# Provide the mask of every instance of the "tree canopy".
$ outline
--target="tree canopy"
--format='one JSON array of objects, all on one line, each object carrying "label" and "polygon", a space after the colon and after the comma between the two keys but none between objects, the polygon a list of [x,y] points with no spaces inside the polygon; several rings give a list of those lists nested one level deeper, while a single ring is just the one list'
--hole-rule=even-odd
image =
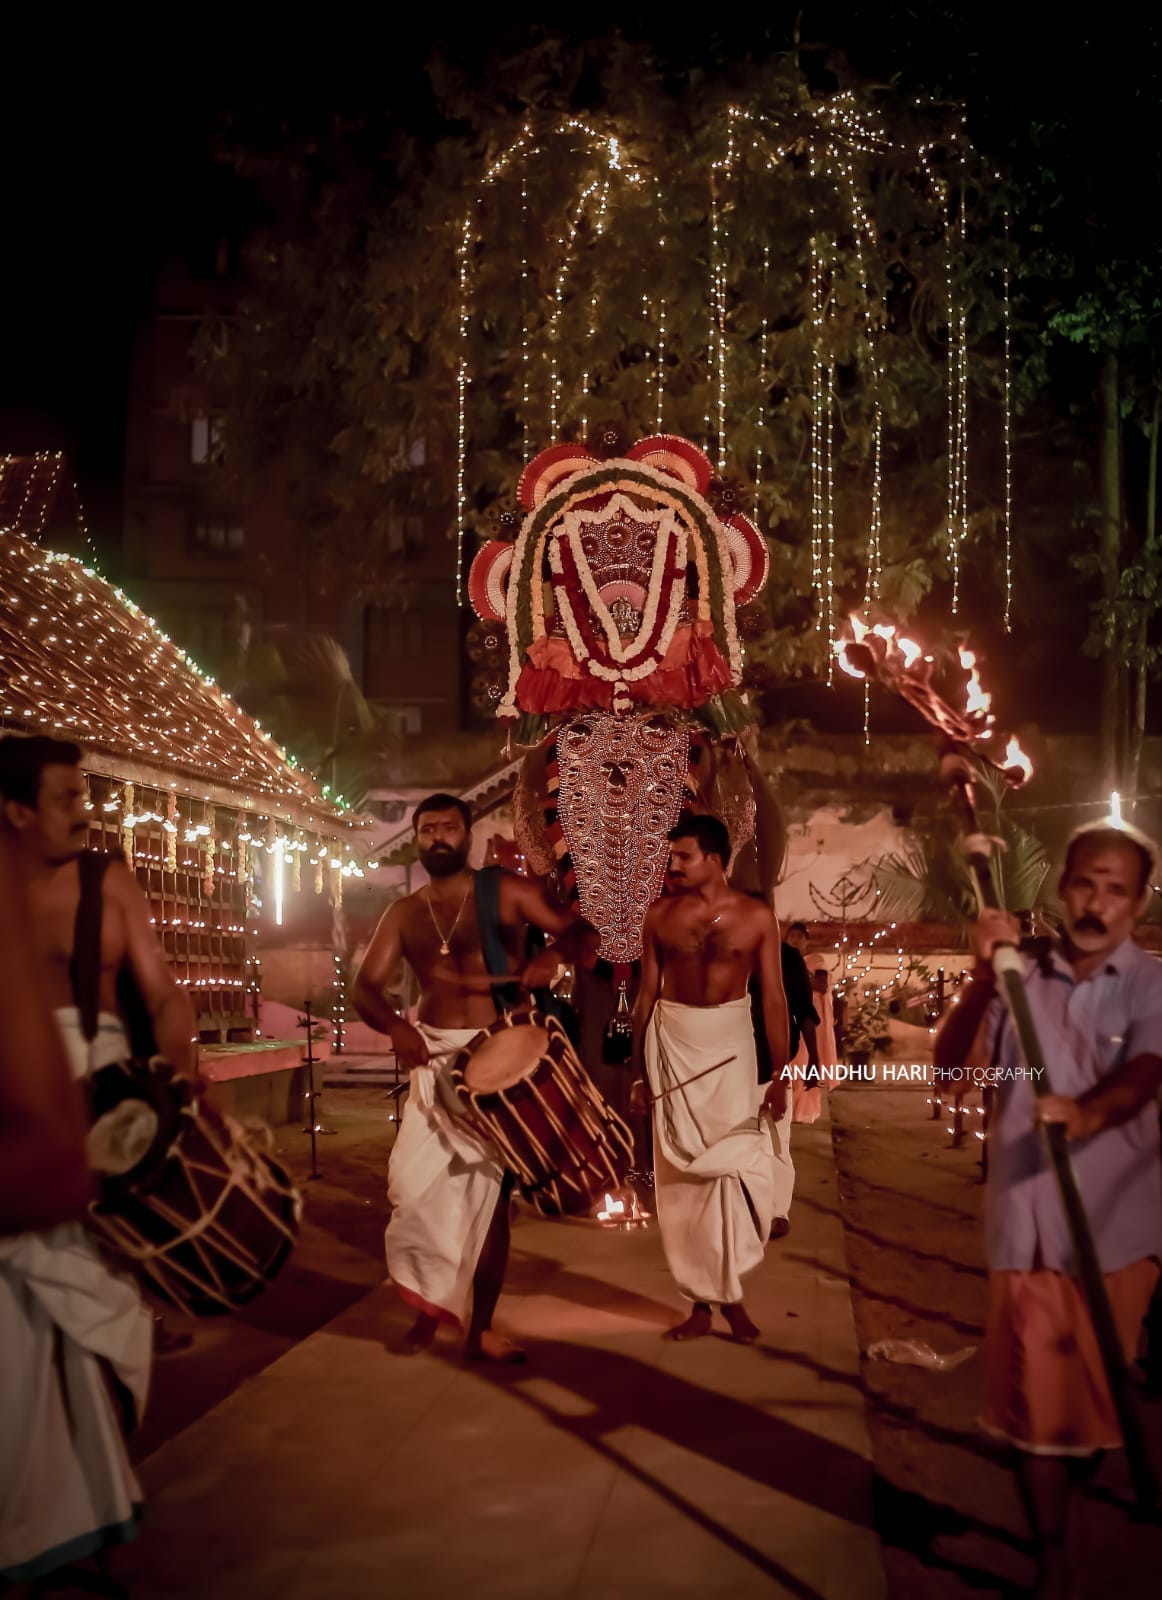
[{"label": "tree canopy", "polygon": [[[946,616],[955,596],[965,620],[998,628],[1010,604],[1021,622],[1066,620],[1100,547],[1099,643],[1154,582],[1147,558],[1123,581],[1100,540],[1100,451],[1083,449],[1099,407],[1094,372],[1078,354],[1117,337],[1119,416],[1149,419],[1154,389],[1155,314],[1145,227],[1120,204],[1126,139],[1106,117],[1079,115],[1079,90],[1146,141],[1151,51],[1135,56],[1136,35],[1084,59],[1049,34],[1027,49],[991,13],[964,20],[935,5],[886,5],[832,33],[847,55],[781,21],[742,37],[730,27],[553,31],[544,25],[483,51],[478,32],[428,55],[427,86],[391,107],[359,94],[324,118],[295,109],[232,116],[220,152],[263,199],[267,221],[250,239],[251,286],[228,330],[206,328],[205,370],[225,401],[232,493],[245,500],[278,464],[286,499],[328,582],[390,577],[385,524],[391,510],[443,501],[452,573],[512,500],[521,461],[557,436],[613,425],[630,439],[662,427],[703,442],[741,505],[776,540],[771,603],[748,627],[753,671],[764,682],[824,671],[829,620],[876,588],[886,609]],[[1027,433],[1042,431],[1078,461],[1077,484],[1053,482],[1054,502],[1006,546],[1015,448],[1021,497],[1022,422],[1006,438],[1006,372]],[[1148,197],[1157,191],[1157,142],[1151,124],[1137,178]],[[1134,82],[1132,95],[1101,73],[1112,58]],[[1007,274],[1014,301],[1006,348],[1003,291]],[[1131,513],[1121,484],[1119,553]],[[1140,246],[1140,272],[1127,277],[1128,252]],[[1142,477],[1131,440],[1130,478]]]}]

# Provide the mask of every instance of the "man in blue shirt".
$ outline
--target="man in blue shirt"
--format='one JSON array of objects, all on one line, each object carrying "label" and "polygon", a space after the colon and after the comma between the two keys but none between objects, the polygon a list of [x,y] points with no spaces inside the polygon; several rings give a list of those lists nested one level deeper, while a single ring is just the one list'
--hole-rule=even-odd
[{"label": "man in blue shirt", "polygon": [[1000,911],[984,911],[972,932],[977,961],[966,996],[943,1023],[934,1051],[937,1073],[964,1065],[976,1040],[975,1061],[989,1061],[997,1094],[989,1138],[986,1244],[990,1272],[982,1424],[1017,1448],[1019,1475],[1041,1554],[1041,1594],[1066,1594],[1069,1577],[1067,1538],[1099,1451],[1120,1446],[1121,1435],[1084,1296],[1077,1280],[1068,1227],[1040,1125],[1060,1122],[1072,1144],[1072,1161],[1128,1360],[1132,1359],[1162,1258],[1162,1181],[1157,1096],[1162,1083],[1162,964],[1135,946],[1130,936],[1147,903],[1157,861],[1157,846],[1137,830],[1098,823],[1079,830],[1071,838],[1058,891],[1064,908],[1060,939],[1039,959],[1027,959],[1023,978],[1053,1092],[1038,1099],[1023,1069],[1016,1036],[998,993],[990,960],[997,943],[1019,944],[1017,920]]}]

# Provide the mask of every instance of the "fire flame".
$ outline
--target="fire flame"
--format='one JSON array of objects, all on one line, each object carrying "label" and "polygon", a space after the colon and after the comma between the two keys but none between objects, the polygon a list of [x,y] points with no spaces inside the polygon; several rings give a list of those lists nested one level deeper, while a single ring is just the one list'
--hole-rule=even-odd
[{"label": "fire flame", "polygon": [[837,640],[835,644],[835,648],[838,664],[845,673],[857,679],[864,679],[867,675],[851,664],[846,655],[846,646],[849,641]]},{"label": "fire flame", "polygon": [[966,700],[965,709],[967,715],[985,717],[991,710],[991,696],[984,688],[976,667],[972,666],[970,675],[966,688]]},{"label": "fire flame", "polygon": [[1003,764],[1005,768],[1015,768],[1021,770],[1024,774],[1022,781],[1027,781],[1033,771],[1033,765],[1030,759],[1022,750],[1016,737],[1011,737],[1004,753]]},{"label": "fire flame", "polygon": [[607,1193],[604,1197],[604,1207],[595,1212],[595,1219],[599,1222],[627,1227],[638,1225],[647,1226],[650,1214],[641,1207],[636,1192],[629,1190],[622,1192],[628,1194],[629,1200]]},{"label": "fire flame", "polygon": [[[977,653],[963,644],[958,649],[960,665],[966,674],[964,714],[957,712],[938,695],[925,668],[934,665],[934,658],[912,639],[898,635],[896,626],[886,623],[868,624],[855,612],[848,617],[849,636],[835,640],[834,650],[842,671],[860,681],[869,676],[901,695],[947,738],[964,747],[980,746],[996,737],[996,719],[992,709],[992,697],[981,681]],[[1014,787],[1028,780],[1034,768],[1014,736],[1010,738],[1003,758],[980,756],[997,770],[1003,770]],[[854,657],[870,668],[867,673],[846,654],[852,645],[864,646]]]}]

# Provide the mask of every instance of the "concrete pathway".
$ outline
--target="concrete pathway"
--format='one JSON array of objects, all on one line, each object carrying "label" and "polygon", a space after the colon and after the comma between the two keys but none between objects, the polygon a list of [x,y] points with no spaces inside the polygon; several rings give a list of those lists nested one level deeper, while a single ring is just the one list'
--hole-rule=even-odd
[{"label": "concrete pathway", "polygon": [[371,1600],[437,1600],[462,1595],[488,1600],[718,1600],[788,1596],[875,1600],[885,1594],[880,1547],[872,1523],[872,1475],[829,1132],[822,1123],[795,1131],[800,1193],[818,1203],[796,1208],[790,1237],[769,1248],[764,1266],[748,1281],[748,1306],[764,1332],[759,1346],[744,1349],[715,1336],[687,1346],[661,1341],[660,1333],[683,1315],[654,1230],[611,1234],[588,1222],[546,1222],[522,1210],[514,1229],[513,1262],[498,1321],[530,1347],[527,1367],[500,1370],[465,1363],[446,1334],[431,1354],[408,1359],[391,1352],[408,1320],[390,1288],[375,1289],[165,1445],[143,1464],[148,1514],[128,1576],[141,1600]]}]

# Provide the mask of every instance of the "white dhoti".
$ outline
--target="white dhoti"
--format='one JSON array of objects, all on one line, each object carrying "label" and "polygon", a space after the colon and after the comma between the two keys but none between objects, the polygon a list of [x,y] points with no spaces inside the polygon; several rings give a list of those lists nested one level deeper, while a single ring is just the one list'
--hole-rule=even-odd
[{"label": "white dhoti", "polygon": [[432,1064],[412,1069],[408,1097],[388,1168],[388,1197],[392,1210],[385,1237],[388,1272],[405,1301],[420,1311],[460,1327],[467,1316],[474,1273],[500,1194],[504,1173],[496,1149],[476,1133],[463,1114],[447,1073],[454,1057],[478,1033],[477,1029],[439,1029],[419,1024],[433,1058]]},{"label": "white dhoti", "polygon": [[[133,1284],[108,1270],[80,1224],[66,1224],[51,1230],[0,1241],[0,1505],[0,1578],[26,1582],[112,1543],[132,1538],[141,1495],[124,1447],[119,1416],[105,1378],[113,1377],[128,1421],[139,1419],[147,1397],[153,1320]],[[83,1039],[78,1012],[69,1007],[56,1014],[76,1076],[129,1054],[119,1019],[104,1014],[92,1045]]]},{"label": "white dhoti", "polygon": [[[769,1120],[758,1112],[763,1090],[758,1083],[750,1000],[745,998],[714,1007],[692,1007],[664,1000],[656,1002],[645,1040],[645,1064],[653,1097],[655,1201],[666,1260],[681,1292],[690,1299],[715,1304],[731,1304],[742,1300],[741,1276],[761,1263],[774,1209],[774,1164]],[[691,1081],[727,1056],[730,1063]]]},{"label": "white dhoti", "polygon": [[787,1104],[783,1114],[777,1121],[765,1116],[764,1121],[769,1132],[772,1151],[772,1218],[788,1219],[794,1191],[795,1170],[791,1152],[791,1138],[792,1124],[803,1086],[798,1083],[788,1082]]}]

